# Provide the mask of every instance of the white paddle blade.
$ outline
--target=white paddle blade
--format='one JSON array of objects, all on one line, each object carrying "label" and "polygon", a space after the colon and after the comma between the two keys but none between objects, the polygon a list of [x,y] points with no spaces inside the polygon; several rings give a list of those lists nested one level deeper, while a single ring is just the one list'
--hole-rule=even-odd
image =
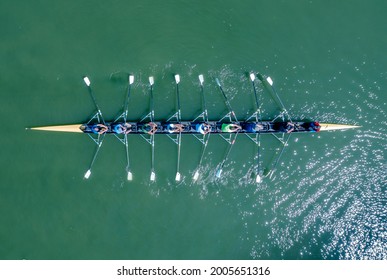
[{"label": "white paddle blade", "polygon": [[85,76],[83,79],[85,84],[89,87],[91,83],[88,77]]},{"label": "white paddle blade", "polygon": [[150,77],[149,78],[149,82],[151,86],[154,84],[154,77],[152,76]]},{"label": "white paddle blade", "polygon": [[181,180],[181,175],[178,171],[176,174],[175,180],[178,182]]},{"label": "white paddle blade", "polygon": [[133,179],[133,175],[129,170],[127,174],[127,179],[128,181],[132,181]]},{"label": "white paddle blade", "polygon": [[85,179],[89,179],[89,178],[91,174],[91,170],[90,169],[88,170],[87,171],[84,176]]},{"label": "white paddle blade", "polygon": [[134,80],[134,76],[133,75],[129,75],[129,84],[133,84]]},{"label": "white paddle blade", "polygon": [[267,77],[267,79],[266,79],[268,83],[272,86],[273,84],[273,79],[272,81],[271,77]]},{"label": "white paddle blade", "polygon": [[180,75],[176,74],[175,77],[176,84],[179,84],[180,80]]},{"label": "white paddle blade", "polygon": [[199,171],[197,170],[194,175],[193,178],[194,181],[197,181],[199,177]]},{"label": "white paddle blade", "polygon": [[262,179],[260,175],[258,174],[256,177],[256,183],[261,183],[262,181]]},{"label": "white paddle blade", "polygon": [[200,84],[203,85],[204,81],[204,77],[201,73],[199,76],[199,78]]},{"label": "white paddle blade", "polygon": [[152,171],[150,176],[150,180],[153,181],[155,181],[156,176],[155,172]]},{"label": "white paddle blade", "polygon": [[216,177],[219,178],[220,178],[222,173],[222,169],[218,169],[216,173]]},{"label": "white paddle blade", "polygon": [[253,83],[256,78],[255,74],[254,73],[250,73],[250,78]]},{"label": "white paddle blade", "polygon": [[220,82],[218,78],[216,78],[216,82],[219,87],[221,87],[221,86]]}]

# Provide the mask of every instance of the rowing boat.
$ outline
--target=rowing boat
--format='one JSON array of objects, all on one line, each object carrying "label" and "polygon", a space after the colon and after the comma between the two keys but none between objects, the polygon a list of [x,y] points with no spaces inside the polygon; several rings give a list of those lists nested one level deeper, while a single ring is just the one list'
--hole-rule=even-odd
[{"label": "rowing boat", "polygon": [[[72,124],[68,125],[47,126],[28,128],[34,130],[61,132],[86,133],[93,133],[91,124]],[[278,122],[232,122],[242,126],[249,124],[253,124],[263,129],[259,130],[256,130],[256,133],[281,133],[284,131],[274,128],[281,126],[286,123]],[[359,128],[361,126],[343,124],[319,123],[320,127],[320,131],[324,131],[343,130],[355,128]],[[194,128],[201,123],[184,121],[179,123],[185,127],[181,134],[201,134]],[[143,134],[147,133],[140,129],[148,123],[132,122],[128,122],[133,128],[130,134]],[[168,126],[172,122],[155,122],[159,129],[154,134],[165,134],[174,133],[168,131]],[[221,127],[223,123],[215,121],[210,121],[208,122],[211,127],[211,133],[223,133]],[[294,122],[295,126],[300,128],[290,133],[311,132],[303,128],[311,122]],[[107,123],[108,129],[107,134],[117,134],[113,129],[113,125],[121,125],[124,123]],[[238,133],[248,133],[246,130],[242,129]],[[230,133],[237,133],[235,132],[227,132]]]},{"label": "rowing boat", "polygon": [[[105,136],[109,134],[113,135],[125,145],[127,164],[126,168],[128,181],[133,181],[133,175],[130,168],[128,140],[128,135],[139,135],[152,146],[152,161],[150,181],[155,181],[156,175],[154,164],[154,154],[155,134],[163,134],[167,136],[176,144],[178,149],[177,170],[175,180],[181,181],[180,166],[181,135],[192,135],[201,142],[203,146],[200,161],[193,175],[193,181],[198,180],[205,151],[211,135],[218,135],[229,143],[226,154],[216,171],[215,176],[221,178],[222,170],[235,142],[238,135],[243,134],[253,141],[258,147],[256,167],[256,182],[260,183],[263,177],[272,176],[289,140],[290,136],[295,133],[305,133],[351,129],[360,127],[355,125],[327,123],[321,123],[314,121],[293,121],[274,88],[273,81],[270,77],[265,78],[260,74],[251,73],[249,76],[252,83],[256,105],[255,112],[249,117],[244,120],[238,121],[219,79],[215,79],[219,89],[223,96],[229,112],[219,120],[213,121],[208,119],[204,90],[204,76],[199,74],[203,112],[190,122],[181,119],[179,84],[181,75],[175,74],[177,108],[175,113],[166,121],[158,121],[154,120],[153,97],[154,78],[149,76],[150,94],[150,112],[139,121],[131,121],[127,119],[129,102],[134,76],[129,74],[127,93],[123,113],[113,121],[106,122],[98,105],[91,87],[91,83],[88,77],[84,77],[84,82],[87,87],[96,109],[94,116],[86,123],[49,126],[32,127],[31,130],[78,133],[87,134],[98,146],[90,165],[84,176],[87,180],[90,176],[92,168]],[[255,83],[257,77],[265,85],[269,85],[281,108],[280,114],[270,121],[261,120],[261,112]],[[261,169],[260,154],[260,137],[264,134],[271,134],[282,143],[282,148],[270,171],[265,175]]]}]

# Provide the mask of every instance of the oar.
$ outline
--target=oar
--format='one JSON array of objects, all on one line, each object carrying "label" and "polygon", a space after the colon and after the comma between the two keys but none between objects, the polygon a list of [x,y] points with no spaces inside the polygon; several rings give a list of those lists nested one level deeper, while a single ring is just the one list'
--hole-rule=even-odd
[{"label": "oar", "polygon": [[199,78],[201,89],[202,104],[203,110],[203,118],[205,122],[208,122],[208,114],[206,105],[206,101],[204,92],[204,88],[203,84],[204,82],[204,78],[202,74],[198,76],[200,77]]},{"label": "oar", "polygon": [[[195,135],[194,135],[202,144],[202,150],[200,160],[193,177],[193,181],[197,181],[199,177],[200,173],[200,170],[205,153],[209,140],[210,136],[210,132],[207,134],[203,135],[203,138],[201,139]],[[208,122],[208,114],[206,105],[206,101],[204,91],[204,77],[201,73],[198,77],[199,79],[201,89],[202,107],[203,111],[193,122],[197,119],[201,117],[202,117],[204,122]],[[208,138],[205,140],[206,136]]]},{"label": "oar", "polygon": [[258,145],[257,160],[257,168],[256,183],[261,183],[262,179],[260,175],[260,133],[258,133],[258,142],[257,147]]},{"label": "oar", "polygon": [[127,164],[126,168],[127,174],[127,179],[128,181],[132,181],[133,179],[133,175],[130,169],[129,151],[128,143],[128,139],[126,133],[125,135],[125,144],[126,152]]},{"label": "oar", "polygon": [[[127,166],[126,168],[127,172],[127,179],[128,181],[132,181],[133,179],[133,175],[130,169],[129,149],[128,144],[128,138],[126,133],[125,135],[125,146],[126,150]],[[134,77],[133,75],[129,75],[129,83],[127,96],[125,105],[125,109],[124,122],[128,121],[127,120],[128,110],[130,96],[131,86],[132,85],[134,81]]]},{"label": "oar", "polygon": [[[127,119],[129,102],[131,90],[131,85],[132,85],[134,81],[134,77],[133,75],[129,75],[128,82],[129,82],[127,94],[125,101],[124,108],[125,111],[124,112],[121,116],[123,116],[124,121],[126,124]],[[127,134],[125,134],[124,137],[125,148],[126,152],[127,164],[126,168],[127,174],[127,179],[128,181],[132,181],[133,179],[133,175],[130,169],[130,161],[129,154],[128,139]],[[120,118],[119,116],[118,120]]]},{"label": "oar", "polygon": [[225,100],[226,105],[229,111],[228,115],[229,114],[233,115],[236,121],[238,121],[234,111],[233,111],[228,99],[222,87],[218,78],[215,79],[218,86],[221,92],[222,93]]},{"label": "oar", "polygon": [[170,118],[169,117],[167,121],[168,123],[171,119],[175,118],[177,122],[180,122],[181,118],[180,101],[179,89],[180,77],[177,73],[174,77],[175,78],[176,86],[176,92],[177,106],[177,110]]},{"label": "oar", "polygon": [[91,83],[88,77],[86,75],[83,79],[85,83],[92,98],[94,104],[96,108],[99,115],[100,116],[103,123],[104,124],[106,124],[102,115],[102,113],[96,101],[96,99],[94,95],[91,87]]},{"label": "oar", "polygon": [[155,181],[156,177],[154,166],[154,145],[155,147],[154,135],[151,135],[151,139],[152,151],[152,155],[151,170],[150,181]]},{"label": "oar", "polygon": [[233,141],[229,144],[227,153],[226,154],[218,169],[216,173],[216,177],[219,178],[220,178],[223,170],[223,167],[226,161],[227,160],[230,153],[238,135],[238,132],[237,132]]},{"label": "oar", "polygon": [[[155,139],[153,133],[151,136],[150,134],[150,139],[152,147],[152,155],[151,170],[150,181],[155,181],[156,177],[154,166],[155,147]],[[154,120],[154,110],[153,91],[154,79],[152,75],[150,78],[149,76],[150,90],[150,119],[152,123]]]},{"label": "oar", "polygon": [[255,97],[256,105],[256,109],[258,112],[259,108],[259,103],[256,89],[255,85],[255,81],[256,77],[254,73],[251,73],[250,76],[250,80],[251,78],[254,93]]},{"label": "oar", "polygon": [[273,79],[272,81],[271,77],[267,77],[266,80],[272,88],[277,98],[280,103],[281,106],[283,110],[287,112],[285,107],[281,99],[277,93],[277,92],[274,87],[273,84]]},{"label": "oar", "polygon": [[291,134],[292,133],[288,134],[288,138],[287,139],[283,144],[283,146],[279,155],[272,169],[266,176],[270,176],[268,177],[271,178],[273,174],[276,170],[276,168],[281,158],[289,140],[291,135]]},{"label": "oar", "polygon": [[210,135],[210,133],[208,133],[207,136],[207,138],[203,145],[201,156],[198,166],[194,174],[193,179],[194,181],[198,181],[196,180],[198,179],[200,174],[199,173],[200,167],[201,167],[204,156],[206,149],[207,146],[209,141]]},{"label": "oar", "polygon": [[181,131],[178,136],[178,154],[177,167],[177,171],[175,179],[176,181],[180,181],[181,179],[181,175],[179,171],[180,167],[180,161],[181,145]]},{"label": "oar", "polygon": [[[282,110],[282,113],[274,119],[274,120],[280,116],[283,118],[283,115],[286,114],[291,122],[292,122],[291,118],[281,99],[278,94],[274,86],[273,85],[274,83],[271,77],[267,77],[266,80],[268,84],[269,84],[277,99],[277,102],[279,102],[279,104]],[[258,76],[262,82],[264,79],[264,77],[260,74],[258,72]]]},{"label": "oar", "polygon": [[128,109],[130,96],[131,90],[131,85],[132,85],[134,81],[134,77],[133,75],[129,75],[129,83],[127,95],[125,102],[124,109],[125,110],[124,117],[124,122],[126,122],[128,113]]},{"label": "oar", "polygon": [[204,122],[208,122],[208,114],[206,106],[206,101],[204,93],[204,85],[203,87],[204,81],[204,77],[201,73],[198,77],[199,77],[199,79],[201,90],[201,97],[202,107],[203,111],[191,122],[195,122],[197,119],[202,118]]},{"label": "oar", "polygon": [[[260,113],[259,102],[257,93],[255,85],[255,81],[256,77],[254,73],[250,73],[250,79],[252,83],[254,95],[255,97],[256,107],[256,111],[249,119],[254,116],[255,116],[257,122],[261,120]],[[259,131],[257,137],[258,139],[257,144],[258,148],[257,155],[257,168],[256,183],[261,183],[262,179],[260,175],[260,133]]]},{"label": "oar", "polygon": [[89,179],[89,178],[91,174],[91,170],[97,157],[99,151],[102,145],[105,134],[103,134],[102,133],[101,138],[98,142],[96,151],[95,152],[91,163],[88,170],[86,172],[84,176],[85,179]]},{"label": "oar", "polygon": [[[177,113],[176,118],[179,123],[181,119],[180,96],[179,91],[180,76],[177,73],[174,77],[175,78],[176,86],[177,104]],[[180,181],[181,179],[181,175],[179,171],[180,169],[180,163],[181,145],[181,131],[177,136],[178,153],[177,166],[177,172],[175,178],[176,181]]]},{"label": "oar", "polygon": [[154,120],[154,110],[153,91],[154,79],[152,75],[150,78],[149,76],[150,90],[150,108],[151,110],[150,115],[150,119],[152,123]]},{"label": "oar", "polygon": [[177,121],[180,122],[181,118],[180,100],[180,98],[179,89],[180,77],[177,73],[175,76],[176,87],[177,103],[178,110],[177,115]]}]

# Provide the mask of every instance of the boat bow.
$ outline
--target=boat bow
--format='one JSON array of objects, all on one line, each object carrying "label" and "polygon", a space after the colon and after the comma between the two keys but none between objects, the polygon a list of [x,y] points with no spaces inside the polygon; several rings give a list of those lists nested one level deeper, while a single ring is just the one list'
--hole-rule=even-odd
[{"label": "boat bow", "polygon": [[83,133],[83,131],[81,129],[82,124],[72,124],[68,125],[64,125],[52,126],[34,127],[29,129],[34,130],[49,131],[58,132],[68,132],[79,133]]}]

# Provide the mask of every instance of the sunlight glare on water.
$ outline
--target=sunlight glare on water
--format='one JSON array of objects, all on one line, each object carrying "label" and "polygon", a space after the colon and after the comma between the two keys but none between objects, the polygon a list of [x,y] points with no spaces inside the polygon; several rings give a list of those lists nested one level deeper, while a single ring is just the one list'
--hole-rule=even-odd
[{"label": "sunlight glare on water", "polygon": [[[56,1],[40,0],[35,2],[2,0],[0,4],[0,61],[0,113],[4,128],[0,143],[2,150],[0,185],[1,259],[387,259],[386,136],[387,128],[386,15],[386,2],[381,0],[359,1],[285,1],[190,1],[186,0],[142,1]],[[87,122],[96,110],[82,78],[89,76],[97,100],[106,119],[113,120],[122,112],[129,74],[134,76],[127,119],[138,121],[150,111],[150,75],[154,78],[155,119],[164,121],[176,112],[176,87],[174,75],[179,73],[182,120],[192,120],[202,112],[198,74],[204,75],[204,88],[210,120],[218,120],[229,112],[215,78],[219,80],[239,121],[255,113],[255,97],[249,76],[251,72],[271,78],[275,89],[293,120],[314,120],[327,123],[343,123],[362,126],[353,130],[292,135],[275,171],[271,173],[282,144],[271,135],[261,135],[258,158],[258,145],[244,135],[239,135],[227,159],[222,165],[229,144],[217,135],[212,135],[200,167],[201,143],[189,135],[182,136],[180,171],[182,181],[176,182],[178,146],[163,134],[155,136],[155,182],[151,182],[151,145],[136,135],[129,135],[130,168],[134,179],[127,182],[125,146],[113,137],[106,137],[88,180],[82,178],[90,164],[96,145],[84,135],[24,130],[28,127]],[[280,114],[280,104],[270,86],[256,79],[255,84],[263,120],[272,120]],[[200,172],[196,182],[192,178],[198,167]],[[257,173],[262,177],[262,183],[256,183]],[[220,178],[215,177],[221,166],[222,172]]]}]

